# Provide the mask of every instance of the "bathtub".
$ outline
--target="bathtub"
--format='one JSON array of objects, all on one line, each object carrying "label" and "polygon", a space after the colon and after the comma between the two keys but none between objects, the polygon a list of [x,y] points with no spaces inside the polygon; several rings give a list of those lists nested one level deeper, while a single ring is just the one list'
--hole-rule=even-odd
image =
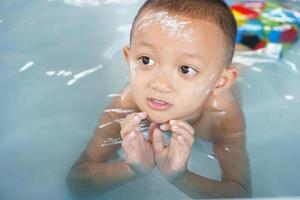
[{"label": "bathtub", "polygon": [[[1,179],[0,190],[0,199],[6,200],[31,199],[68,200],[73,198],[69,193],[65,183],[65,178],[71,166],[83,150],[97,125],[99,117],[107,105],[128,82],[128,71],[121,49],[128,44],[131,21],[143,0],[64,0],[33,0],[29,1],[9,0],[0,0],[0,109],[0,175]],[[243,63],[240,77],[237,82],[241,91],[242,103],[247,125],[247,147],[251,163],[251,174],[254,198],[300,199],[299,169],[300,113],[300,43],[296,43],[280,60],[262,55],[236,54],[236,60]],[[97,199],[148,199],[188,199],[188,197],[166,182],[155,168],[150,175],[118,187],[96,198]],[[209,155],[209,144],[204,144],[203,151],[193,151],[189,167],[206,177],[217,179],[221,175],[217,160]]]}]

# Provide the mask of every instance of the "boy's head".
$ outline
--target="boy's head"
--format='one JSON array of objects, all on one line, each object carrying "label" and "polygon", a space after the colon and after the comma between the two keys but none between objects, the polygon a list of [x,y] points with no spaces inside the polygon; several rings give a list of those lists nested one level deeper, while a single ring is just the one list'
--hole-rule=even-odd
[{"label": "boy's head", "polygon": [[233,15],[230,10],[226,3],[222,0],[146,0],[146,1],[139,10],[133,21],[132,27],[130,35],[130,41],[131,43],[136,26],[137,21],[140,19],[143,12],[151,10],[154,11],[165,11],[172,15],[177,15],[184,16],[189,18],[208,21],[215,24],[222,30],[224,38],[226,45],[225,65],[229,65],[232,59],[235,47],[236,34],[237,30],[237,25]]},{"label": "boy's head", "polygon": [[212,94],[217,95],[229,87],[230,87],[236,78],[237,74],[236,70],[229,68],[234,52],[236,32],[236,23],[234,18],[226,4],[221,0],[147,0],[141,8],[134,20],[131,31],[130,40],[130,48],[125,48],[124,53],[130,67],[131,76],[130,83],[133,97],[138,107],[142,110],[147,112],[151,120],[161,123],[165,122],[171,119],[182,118],[187,120],[197,118],[201,113],[202,106],[208,96]]}]

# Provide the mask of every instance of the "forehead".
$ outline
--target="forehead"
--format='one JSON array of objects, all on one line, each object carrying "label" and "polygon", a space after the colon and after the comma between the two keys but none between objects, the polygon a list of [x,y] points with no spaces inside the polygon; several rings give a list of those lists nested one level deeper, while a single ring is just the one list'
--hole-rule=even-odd
[{"label": "forehead", "polygon": [[171,14],[164,11],[144,11],[136,21],[132,35],[132,47],[142,43],[149,43],[159,48],[165,48],[167,47],[173,51],[179,48],[193,52],[201,53],[205,57],[208,59],[213,59],[216,57],[220,57],[220,54],[223,54],[225,47],[224,35],[221,29],[215,24],[205,20],[196,19],[184,16]]}]

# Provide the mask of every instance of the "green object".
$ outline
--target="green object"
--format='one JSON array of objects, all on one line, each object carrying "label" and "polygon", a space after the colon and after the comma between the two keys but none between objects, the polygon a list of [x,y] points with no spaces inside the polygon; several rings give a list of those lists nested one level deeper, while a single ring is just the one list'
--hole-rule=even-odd
[{"label": "green object", "polygon": [[[239,39],[238,42],[243,41],[247,35],[251,35],[256,36],[262,41],[266,41],[268,47],[268,43],[271,49],[273,44],[283,46],[279,49],[279,53],[288,50],[295,41],[288,43],[284,43],[281,37],[284,31],[289,31],[289,29],[285,29],[281,27],[289,27],[289,24],[296,29],[298,35],[299,35],[300,23],[300,13],[292,8],[288,8],[284,6],[279,3],[268,1],[245,1],[245,3],[234,4],[231,6],[238,6],[242,7],[245,6],[245,9],[249,9],[256,10],[259,14],[258,18],[253,19],[249,19],[244,23],[240,23],[238,28],[240,34],[238,35]],[[243,17],[243,13],[239,13],[239,17],[241,14]],[[264,48],[263,44],[262,46],[257,48]],[[257,9],[259,4],[260,10]],[[253,47],[248,47],[257,50]],[[235,10],[236,13],[240,11]],[[259,28],[260,24],[262,28]]]}]

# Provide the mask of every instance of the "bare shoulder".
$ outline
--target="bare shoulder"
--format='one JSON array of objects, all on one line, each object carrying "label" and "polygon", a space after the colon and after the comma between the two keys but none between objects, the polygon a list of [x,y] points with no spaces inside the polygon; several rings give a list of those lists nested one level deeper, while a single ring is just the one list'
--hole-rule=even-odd
[{"label": "bare shoulder", "polygon": [[204,126],[210,126],[205,128],[209,135],[208,139],[213,140],[222,137],[229,137],[239,133],[241,137],[244,137],[245,124],[244,117],[240,104],[238,100],[238,94],[233,89],[225,92],[218,96],[211,96],[207,101],[203,112],[203,116],[201,120],[204,122],[200,123]]},{"label": "bare shoulder", "polygon": [[251,188],[250,167],[248,155],[246,147],[245,123],[243,113],[240,105],[233,91],[228,91],[217,97],[214,97],[210,103],[209,101],[207,113],[209,113],[210,118],[211,122],[210,132],[211,140],[213,144],[214,155],[218,159],[220,166],[222,170],[222,179],[225,181],[232,181],[238,184],[250,195],[251,193]]},{"label": "bare shoulder", "polygon": [[98,124],[91,139],[89,141],[85,149],[78,160],[75,165],[85,162],[91,162],[96,161],[101,162],[105,162],[116,157],[117,151],[121,145],[114,145],[105,147],[101,147],[105,140],[109,138],[120,138],[120,128],[121,130],[120,124],[121,120],[125,118],[128,113],[122,112],[114,112],[121,109],[128,110],[132,110],[136,112],[137,108],[133,100],[131,94],[130,89],[127,85],[121,92],[119,96],[113,98],[111,102],[106,108],[101,116]]},{"label": "bare shoulder", "polygon": [[[96,127],[95,134],[94,134],[97,138],[108,137],[114,137],[119,136],[120,132],[120,126],[119,125],[121,120],[125,118],[128,113],[137,111],[137,107],[133,100],[129,86],[128,85],[120,92],[120,96],[117,96],[113,98],[111,102],[106,108],[100,118],[98,127]],[[111,130],[111,127],[118,127],[118,129]]]}]

